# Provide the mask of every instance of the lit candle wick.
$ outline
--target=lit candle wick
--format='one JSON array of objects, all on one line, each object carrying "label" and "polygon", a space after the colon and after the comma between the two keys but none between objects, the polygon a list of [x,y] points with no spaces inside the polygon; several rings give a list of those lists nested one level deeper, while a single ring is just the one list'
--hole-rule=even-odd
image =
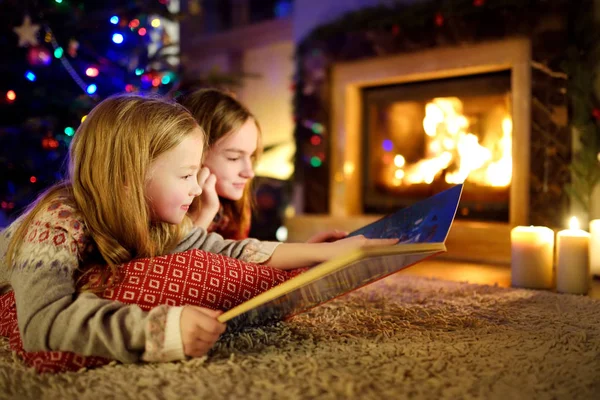
[{"label": "lit candle wick", "polygon": [[579,228],[579,224],[578,219],[574,216],[570,218],[569,224],[569,228],[572,230],[578,230]]}]

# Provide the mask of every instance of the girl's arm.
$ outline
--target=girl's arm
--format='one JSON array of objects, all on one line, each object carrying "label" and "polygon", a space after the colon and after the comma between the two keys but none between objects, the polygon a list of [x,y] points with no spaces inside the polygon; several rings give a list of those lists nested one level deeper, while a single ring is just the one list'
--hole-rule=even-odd
[{"label": "girl's arm", "polygon": [[398,239],[367,239],[363,236],[353,236],[329,243],[285,243],[262,241],[254,239],[248,239],[237,241],[223,239],[220,235],[213,233],[208,234],[202,228],[196,228],[181,242],[173,252],[180,252],[195,248],[236,258],[246,262],[261,264],[284,270],[312,266],[353,250],[366,247],[392,245],[398,242]]},{"label": "girl's arm", "polygon": [[216,233],[208,233],[204,228],[193,228],[171,253],[186,251],[192,249],[198,249],[231,257],[250,263],[261,264],[267,261],[272,256],[274,249],[282,244],[278,242],[259,241],[255,239],[233,240],[225,239],[220,235]]},{"label": "girl's arm", "polygon": [[282,269],[291,269],[310,266],[333,259],[338,256],[356,249],[363,248],[381,246],[389,246],[397,243],[399,239],[368,239],[361,235],[338,240],[334,242],[314,243],[283,243],[275,249],[271,258],[265,263],[272,267]]},{"label": "girl's arm", "polygon": [[[64,222],[64,227],[53,226],[45,227],[46,221],[30,229],[9,271],[11,285],[14,291],[18,313],[18,323],[25,351],[46,351],[50,350],[69,351],[79,354],[100,356],[125,362],[135,362],[141,359],[148,361],[166,361],[184,358],[180,327],[181,307],[159,306],[146,313],[135,305],[127,305],[114,301],[102,299],[91,293],[76,294],[73,273],[79,265],[78,259],[77,242],[69,232],[68,222]],[[8,234],[1,239],[8,240]]]}]

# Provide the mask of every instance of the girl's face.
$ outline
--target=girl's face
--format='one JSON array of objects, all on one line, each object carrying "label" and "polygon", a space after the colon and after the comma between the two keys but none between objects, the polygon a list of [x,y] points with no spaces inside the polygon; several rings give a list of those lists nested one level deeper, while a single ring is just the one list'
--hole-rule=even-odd
[{"label": "girl's face", "polygon": [[197,127],[197,131],[187,136],[174,148],[160,155],[151,163],[145,188],[145,192],[148,199],[153,221],[175,224],[181,223],[193,199],[202,193],[197,181],[197,175],[201,164],[203,149],[203,134]]},{"label": "girl's face", "polygon": [[254,175],[253,166],[254,156],[257,149],[258,135],[258,130],[253,119],[249,118],[237,131],[234,131],[220,139],[211,147],[205,157],[204,164],[216,177],[216,190],[218,195],[224,198],[232,200],[239,200],[243,195],[245,186]]}]

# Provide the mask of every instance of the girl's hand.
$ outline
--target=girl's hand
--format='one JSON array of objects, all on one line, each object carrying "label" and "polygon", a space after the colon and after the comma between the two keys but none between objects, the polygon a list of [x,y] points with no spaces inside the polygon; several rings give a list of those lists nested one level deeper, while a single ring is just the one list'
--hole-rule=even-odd
[{"label": "girl's hand", "polygon": [[200,197],[201,204],[201,208],[212,212],[217,213],[220,207],[218,195],[215,188],[216,182],[216,176],[212,174],[208,167],[202,167],[198,174],[198,183],[202,190]]},{"label": "girl's hand", "polygon": [[210,226],[210,224],[214,219],[219,210],[220,206],[218,195],[215,188],[216,182],[216,176],[206,167],[202,167],[198,174],[198,183],[202,190],[202,192],[200,196],[194,199],[188,212],[188,215],[192,221],[194,226],[206,229]]},{"label": "girl's hand", "polygon": [[180,325],[184,354],[193,357],[200,357],[206,354],[214,345],[226,328],[226,324],[220,322],[216,319],[223,311],[217,311],[206,308],[193,306],[185,306],[181,314]]},{"label": "girl's hand", "polygon": [[343,231],[334,230],[332,231],[328,231],[320,232],[314,235],[305,242],[307,243],[311,243],[332,242],[344,238],[349,234]]},{"label": "girl's hand", "polygon": [[322,259],[320,261],[326,261],[356,249],[383,246],[389,246],[398,243],[399,239],[371,239],[367,238],[363,235],[358,235],[344,238],[331,243],[323,243],[318,245],[323,247]]}]

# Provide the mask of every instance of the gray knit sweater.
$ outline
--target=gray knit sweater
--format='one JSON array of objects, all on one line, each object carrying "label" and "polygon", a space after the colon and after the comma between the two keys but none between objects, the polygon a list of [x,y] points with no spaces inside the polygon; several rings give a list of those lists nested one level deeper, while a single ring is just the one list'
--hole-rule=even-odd
[{"label": "gray knit sweater", "polygon": [[[179,321],[182,307],[159,306],[147,312],[134,305],[126,305],[120,302],[102,299],[91,293],[76,293],[74,273],[77,268],[85,268],[86,255],[95,247],[82,219],[71,206],[60,202],[55,202],[37,216],[30,227],[11,268],[6,265],[5,255],[11,235],[20,221],[15,222],[0,234],[0,294],[13,289],[17,307],[18,323],[25,350],[30,351],[44,351],[53,350],[70,351],[83,355],[101,356],[126,362],[147,361],[168,361],[184,358]],[[194,228],[181,242],[173,252],[179,252],[191,249],[200,249],[233,257],[247,262],[262,263],[268,261],[279,242],[263,242],[253,239],[238,241],[226,240],[216,234],[209,234],[201,228]]]}]

